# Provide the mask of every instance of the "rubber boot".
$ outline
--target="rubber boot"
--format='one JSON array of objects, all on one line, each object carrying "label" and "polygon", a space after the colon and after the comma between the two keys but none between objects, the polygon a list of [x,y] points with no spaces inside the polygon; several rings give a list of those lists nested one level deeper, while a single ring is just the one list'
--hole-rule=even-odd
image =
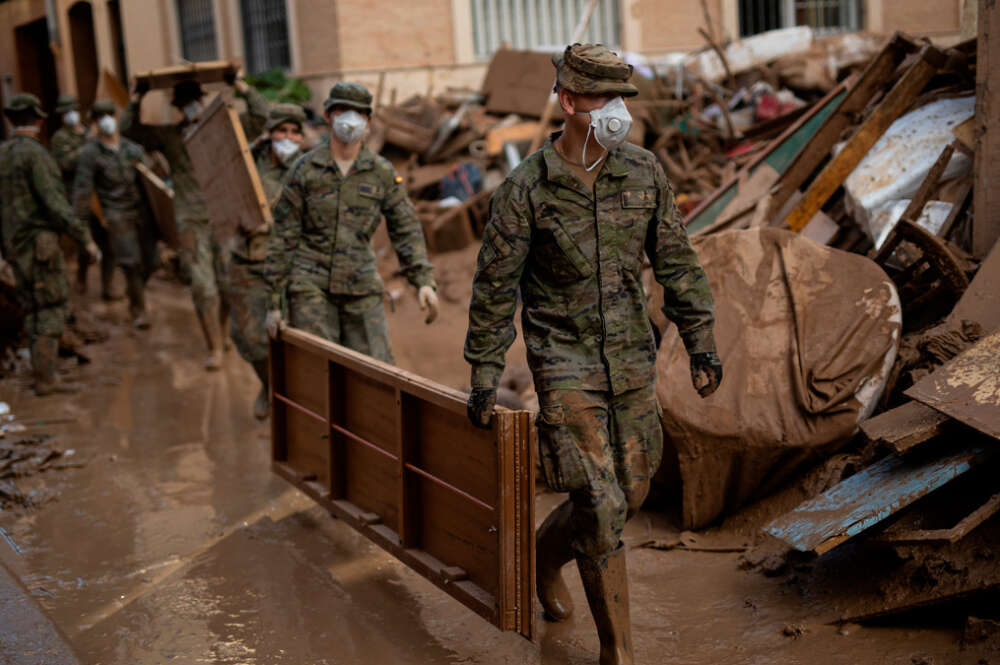
[{"label": "rubber boot", "polygon": [[222,353],[222,336],[219,326],[220,317],[218,300],[214,300],[196,312],[209,350],[209,355],[204,364],[206,371],[217,371],[221,369],[223,360]]},{"label": "rubber boot", "polygon": [[550,513],[536,532],[536,591],[547,620],[556,622],[565,620],[571,616],[574,608],[570,594],[561,573],[562,567],[574,558],[570,543],[571,534],[569,523],[573,508],[571,501],[566,501]]},{"label": "rubber boot", "polygon": [[79,392],[83,387],[77,384],[60,382],[56,376],[56,365],[58,354],[59,342],[58,338],[46,336],[38,336],[31,346],[31,354],[33,370],[35,378],[34,392],[38,396],[44,396],[56,393],[72,393]]},{"label": "rubber boot", "polygon": [[630,626],[628,586],[624,547],[620,543],[618,549],[604,557],[596,558],[578,556],[577,560],[584,588],[595,623],[600,641],[600,665],[633,665],[633,658]]},{"label": "rubber boot", "polygon": [[259,420],[263,420],[267,418],[269,414],[269,379],[268,364],[266,360],[262,360],[252,363],[254,370],[261,382],[261,388],[255,400],[253,409],[254,417]]},{"label": "rubber boot", "polygon": [[144,294],[144,282],[140,267],[136,266],[130,266],[124,270],[126,279],[126,285],[129,304],[129,310],[134,328],[145,330],[150,328],[150,323],[146,309]]}]

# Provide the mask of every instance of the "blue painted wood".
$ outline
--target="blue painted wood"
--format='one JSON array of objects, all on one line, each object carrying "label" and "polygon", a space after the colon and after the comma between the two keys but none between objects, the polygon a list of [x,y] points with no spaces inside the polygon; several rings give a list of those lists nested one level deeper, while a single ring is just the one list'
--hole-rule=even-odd
[{"label": "blue painted wood", "polygon": [[934,458],[890,456],[858,473],[768,524],[765,531],[800,551],[822,553],[869,528],[936,489],[946,484],[984,461],[997,451],[996,447],[973,447]]}]

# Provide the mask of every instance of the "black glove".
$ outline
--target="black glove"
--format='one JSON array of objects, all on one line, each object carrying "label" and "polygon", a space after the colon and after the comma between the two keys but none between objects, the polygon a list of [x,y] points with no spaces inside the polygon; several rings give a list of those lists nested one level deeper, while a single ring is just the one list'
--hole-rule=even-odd
[{"label": "black glove", "polygon": [[237,72],[233,69],[229,69],[224,72],[223,77],[224,82],[228,85],[233,86],[235,83],[237,76]]},{"label": "black glove", "polygon": [[470,393],[467,405],[467,414],[470,421],[474,426],[483,429],[491,429],[492,414],[496,401],[496,390],[488,388],[476,388]]},{"label": "black glove", "polygon": [[690,367],[692,384],[700,396],[704,398],[715,392],[721,383],[723,376],[723,366],[717,353],[713,352],[690,353]]},{"label": "black glove", "polygon": [[137,80],[135,84],[135,93],[141,96],[149,92],[150,88],[148,79],[143,78]]}]

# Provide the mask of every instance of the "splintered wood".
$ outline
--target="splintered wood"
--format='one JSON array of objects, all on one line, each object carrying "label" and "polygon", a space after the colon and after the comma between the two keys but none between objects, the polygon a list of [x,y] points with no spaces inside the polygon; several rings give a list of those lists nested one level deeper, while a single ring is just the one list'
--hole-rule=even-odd
[{"label": "splintered wood", "polygon": [[463,394],[299,330],[286,328],[271,344],[270,368],[273,391],[272,446],[273,470],[345,522],[500,629],[534,639],[534,466],[532,458],[534,431],[529,412],[496,408],[491,431],[474,428],[467,420]]},{"label": "splintered wood", "polygon": [[247,234],[270,226],[272,222],[271,211],[237,113],[223,94],[219,94],[205,110],[200,120],[183,138],[218,238],[224,240],[242,233]]}]

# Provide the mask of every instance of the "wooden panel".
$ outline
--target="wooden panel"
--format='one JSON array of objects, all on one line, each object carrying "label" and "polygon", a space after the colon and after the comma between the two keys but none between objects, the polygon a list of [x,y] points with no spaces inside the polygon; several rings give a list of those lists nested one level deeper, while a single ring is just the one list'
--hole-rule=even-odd
[{"label": "wooden panel", "polygon": [[953,429],[953,420],[946,415],[922,404],[913,401],[883,413],[862,423],[860,427],[869,440],[883,444],[898,453],[906,451],[922,443]]},{"label": "wooden panel", "polygon": [[174,191],[162,181],[154,172],[141,162],[137,162],[135,166],[142,188],[153,217],[166,244],[173,249],[179,248],[180,244],[174,209]]},{"label": "wooden panel", "polygon": [[184,141],[218,238],[223,241],[243,233],[250,233],[270,226],[272,222],[271,211],[258,175],[254,161],[236,111],[229,102],[227,93],[217,96],[204,112],[197,123],[185,134]]},{"label": "wooden panel", "polygon": [[135,78],[136,83],[143,82],[147,83],[150,89],[172,88],[176,84],[186,80],[193,80],[203,84],[221,82],[229,76],[235,76],[240,67],[240,63],[236,61],[205,61],[150,70],[137,74]]},{"label": "wooden panel", "polygon": [[1000,95],[1000,10],[994,0],[979,0],[977,59],[977,65],[976,128],[977,144],[975,152],[975,174],[976,181],[974,206],[976,213],[973,223],[973,255],[978,258],[985,258],[1000,238],[1000,188],[996,187],[997,175],[1000,170]]},{"label": "wooden panel", "polygon": [[495,409],[493,430],[474,429],[465,418],[466,395],[303,332],[286,328],[271,343],[270,361],[273,391],[272,466],[275,473],[288,480],[331,512],[500,629],[516,631],[532,640],[535,636],[534,595],[534,429],[529,412]]}]

